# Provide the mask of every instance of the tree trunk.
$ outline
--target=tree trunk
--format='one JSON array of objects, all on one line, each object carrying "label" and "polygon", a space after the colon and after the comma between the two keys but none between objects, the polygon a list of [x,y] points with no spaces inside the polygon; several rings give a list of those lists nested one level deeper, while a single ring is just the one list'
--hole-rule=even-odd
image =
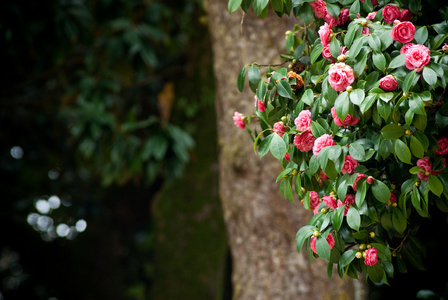
[{"label": "tree trunk", "polygon": [[332,281],[327,278],[326,261],[318,259],[311,263],[307,255],[297,253],[295,245],[295,235],[298,229],[305,224],[312,215],[299,204],[295,205],[283,199],[279,192],[279,185],[275,183],[275,178],[281,171],[280,163],[269,154],[261,160],[254,153],[250,138],[245,130],[241,130],[233,124],[232,115],[236,111],[250,115],[254,110],[254,96],[247,86],[242,94],[237,91],[236,81],[239,70],[247,63],[257,62],[263,64],[280,62],[279,55],[284,48],[284,32],[291,29],[297,20],[293,18],[280,18],[271,12],[263,21],[251,12],[244,16],[243,24],[241,8],[230,16],[227,10],[228,0],[207,0],[206,6],[213,47],[216,84],[216,104],[218,124],[218,140],[220,152],[220,192],[233,260],[233,299],[364,299],[364,290],[362,281],[346,280],[340,279],[335,270]]}]

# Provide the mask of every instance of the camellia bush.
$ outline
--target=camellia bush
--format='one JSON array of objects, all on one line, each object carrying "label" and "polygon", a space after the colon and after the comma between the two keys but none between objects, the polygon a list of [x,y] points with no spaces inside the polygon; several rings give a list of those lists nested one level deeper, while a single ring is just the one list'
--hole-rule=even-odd
[{"label": "camellia bush", "polygon": [[277,176],[282,196],[294,202],[298,199],[306,210],[311,210],[309,223],[297,231],[297,251],[309,251],[311,258],[319,257],[328,261],[327,276],[332,277],[335,264],[339,275],[357,278],[362,271],[373,282],[387,283],[396,271],[405,271],[409,263],[422,270],[424,248],[416,237],[422,218],[429,218],[430,205],[448,213],[448,174],[445,157],[448,153],[448,105],[445,93],[448,77],[448,21],[447,6],[436,1],[404,0],[316,0],[230,0],[228,6],[230,14],[241,7],[246,12],[252,7],[257,16],[265,17],[270,6],[280,16],[292,13],[301,23],[286,33],[285,53],[281,55],[285,63],[279,66],[248,64],[241,69],[237,80],[238,90],[243,91],[247,77],[250,89],[255,93],[254,114],[235,112],[233,119],[238,128],[247,129],[254,143],[254,149],[261,158],[269,152],[281,162],[284,170]]}]

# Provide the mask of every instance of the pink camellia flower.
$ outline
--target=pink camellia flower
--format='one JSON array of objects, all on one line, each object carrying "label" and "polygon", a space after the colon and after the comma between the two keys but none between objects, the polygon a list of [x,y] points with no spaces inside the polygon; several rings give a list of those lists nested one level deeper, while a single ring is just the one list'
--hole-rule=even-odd
[{"label": "pink camellia flower", "polygon": [[238,112],[235,112],[233,117],[234,123],[237,126],[242,129],[246,128],[245,127],[245,123],[243,119],[244,117],[244,115]]},{"label": "pink camellia flower", "polygon": [[384,90],[385,91],[392,91],[396,89],[398,85],[398,84],[395,78],[391,75],[388,75],[380,79],[379,84],[380,88]]},{"label": "pink camellia flower", "polygon": [[366,179],[366,182],[369,184],[373,184],[374,182],[374,178],[370,176]]},{"label": "pink camellia flower", "polygon": [[[371,0],[371,1],[373,5],[374,6],[378,5],[378,0]],[[365,0],[360,0],[362,4],[363,2],[364,4]]]},{"label": "pink camellia flower", "polygon": [[365,259],[364,263],[369,266],[372,266],[376,264],[378,260],[378,251],[376,248],[372,247],[372,248],[367,249],[365,253]]},{"label": "pink camellia flower", "polygon": [[318,207],[320,203],[320,199],[318,193],[314,191],[310,191],[309,195],[310,197],[310,208],[313,209],[316,207]]},{"label": "pink camellia flower", "polygon": [[416,165],[422,168],[423,170],[424,171],[420,172],[417,174],[420,179],[426,181],[428,181],[428,176],[431,174],[432,170],[432,164],[429,159],[428,157],[425,157],[422,159],[417,160],[417,161]]},{"label": "pink camellia flower", "polygon": [[403,45],[401,49],[400,50],[400,54],[407,53],[408,49],[416,44],[412,43],[408,43],[404,45]]},{"label": "pink camellia flower", "polygon": [[412,17],[412,12],[408,9],[403,9],[404,10],[401,10],[399,19],[401,19],[399,20],[403,22],[405,21],[409,21]]},{"label": "pink camellia flower", "polygon": [[284,157],[284,158],[286,161],[290,161],[290,153],[286,153]]},{"label": "pink camellia flower", "polygon": [[329,23],[332,28],[335,25],[337,25],[338,19],[339,18],[337,18],[332,15],[327,11],[324,17],[322,18],[326,21],[325,22]]},{"label": "pink camellia flower", "polygon": [[344,209],[344,216],[346,216],[351,205],[352,206],[355,202],[356,197],[355,194],[347,194],[343,202],[340,200],[337,201],[338,207],[340,207],[344,205],[344,204],[346,205]]},{"label": "pink camellia flower", "polygon": [[397,199],[394,193],[391,191],[390,194],[391,194],[390,197],[390,202],[396,202]]},{"label": "pink camellia flower", "polygon": [[337,25],[343,25],[351,21],[349,14],[349,9],[345,8],[342,9],[337,21]]},{"label": "pink camellia flower", "polygon": [[340,55],[342,55],[346,54],[348,50],[347,47],[343,46],[341,46],[340,51]]},{"label": "pink camellia flower", "polygon": [[323,198],[322,198],[325,205],[326,205],[330,208],[333,209],[337,208],[337,203],[336,199],[331,196],[323,196]]},{"label": "pink camellia flower", "polygon": [[430,62],[430,50],[426,46],[418,44],[416,44],[408,49],[405,55],[405,65],[408,69],[412,70],[416,69],[418,73],[419,72]]},{"label": "pink camellia flower", "polygon": [[297,130],[302,131],[302,132],[310,130],[311,118],[311,112],[308,110],[302,110],[294,121],[295,124],[297,128]]},{"label": "pink camellia flower", "polygon": [[277,133],[280,137],[281,136],[285,133],[285,128],[283,122],[276,122],[273,127],[273,132]]},{"label": "pink camellia flower", "polygon": [[297,149],[298,149],[302,152],[310,152],[314,145],[315,138],[310,131],[307,131],[300,134],[295,135],[293,142]]},{"label": "pink camellia flower", "polygon": [[392,23],[395,20],[400,18],[400,12],[398,8],[396,6],[392,5],[386,5],[383,9],[382,13],[384,22],[388,23]]},{"label": "pink camellia flower", "polygon": [[378,12],[370,12],[366,18],[367,19],[373,21],[377,13]]},{"label": "pink camellia flower", "polygon": [[357,184],[360,179],[368,177],[366,175],[361,173],[357,173],[356,177],[353,183],[352,187],[355,192],[357,191]]},{"label": "pink camellia flower", "polygon": [[400,43],[407,43],[411,42],[414,38],[415,32],[415,26],[410,22],[406,21],[398,24],[394,26],[391,32],[391,35],[392,39]]},{"label": "pink camellia flower", "polygon": [[344,122],[341,121],[337,115],[335,107],[332,107],[331,112],[333,118],[336,125],[340,127],[347,126],[354,126],[359,122],[360,118],[358,118],[351,116],[348,114],[344,120]]},{"label": "pink camellia flower", "polygon": [[[313,251],[313,252],[317,254],[316,247],[316,245],[317,237],[312,236],[310,243],[310,246]],[[330,234],[329,234],[326,239],[331,249],[334,247],[335,243],[334,237]]]},{"label": "pink camellia flower", "polygon": [[325,2],[322,0],[315,0],[317,1],[309,2],[309,3],[311,6],[314,13],[317,18],[324,18],[327,12],[327,10]]},{"label": "pink camellia flower", "polygon": [[324,147],[331,146],[335,145],[335,142],[330,135],[326,134],[324,134],[315,140],[313,148],[313,155],[318,156],[318,154]]},{"label": "pink camellia flower", "polygon": [[322,45],[325,47],[327,45],[329,45],[330,41],[331,29],[331,25],[330,25],[326,23],[324,25],[320,26],[318,33],[320,37]]},{"label": "pink camellia flower", "polygon": [[323,58],[327,59],[331,59],[332,57],[332,55],[330,51],[330,46],[329,44],[325,46],[324,47],[322,51],[322,54]]},{"label": "pink camellia flower", "polygon": [[355,169],[358,165],[358,162],[349,155],[345,155],[345,159],[343,167],[341,173],[344,174],[348,173],[349,175],[353,174]]},{"label": "pink camellia flower", "polygon": [[293,142],[297,149],[298,149],[302,152],[308,152],[312,150],[316,139],[312,133],[310,132],[312,131],[306,131],[301,134],[297,135],[295,135]]},{"label": "pink camellia flower", "polygon": [[440,137],[437,142],[438,142],[438,151],[437,149],[434,153],[437,155],[447,155],[448,153],[448,138],[444,136],[445,137]]},{"label": "pink camellia flower", "polygon": [[258,109],[261,113],[262,112],[266,111],[266,108],[264,102],[258,99],[256,95],[254,97],[255,101],[255,105]]},{"label": "pink camellia flower", "polygon": [[328,176],[323,172],[325,171],[321,171],[320,174],[320,180],[322,181],[328,179]]},{"label": "pink camellia flower", "polygon": [[333,89],[336,91],[344,91],[347,87],[353,83],[355,78],[354,76],[354,72],[352,68],[344,63],[336,63],[330,67],[328,72],[329,74],[328,81]]}]

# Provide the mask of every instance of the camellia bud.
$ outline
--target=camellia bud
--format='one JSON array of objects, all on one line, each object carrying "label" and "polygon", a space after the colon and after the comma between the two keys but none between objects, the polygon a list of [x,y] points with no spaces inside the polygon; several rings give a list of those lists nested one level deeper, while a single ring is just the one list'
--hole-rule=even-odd
[{"label": "camellia bud", "polygon": [[394,20],[393,23],[394,27],[395,26],[401,23],[401,21],[399,20]]},{"label": "camellia bud", "polygon": [[326,214],[328,211],[328,209],[326,208],[322,208],[321,211],[322,214]]},{"label": "camellia bud", "polygon": [[292,62],[294,64],[298,61],[295,59],[293,59]]},{"label": "camellia bud", "polygon": [[372,245],[371,244],[367,244],[366,248],[367,246],[367,250],[368,249],[372,248]]},{"label": "camellia bud", "polygon": [[394,204],[393,202],[391,206],[395,208],[396,206],[397,208],[397,203],[395,201]]},{"label": "camellia bud", "polygon": [[361,259],[363,257],[363,253],[361,252],[357,252],[355,255],[355,256],[357,259]]},{"label": "camellia bud", "polygon": [[396,189],[396,185],[395,184],[391,184],[391,189],[394,190]]},{"label": "camellia bud", "polygon": [[419,187],[420,185],[420,181],[416,181],[415,184],[415,186]]},{"label": "camellia bud", "polygon": [[284,117],[281,117],[281,120],[282,122],[286,122],[287,119],[286,116],[282,116]]},{"label": "camellia bud", "polygon": [[303,193],[307,191],[306,190],[304,187],[301,187],[301,190]]},{"label": "camellia bud", "polygon": [[360,244],[359,249],[361,250],[365,250],[366,248],[366,244]]},{"label": "camellia bud", "polygon": [[318,237],[320,233],[318,232],[320,231],[315,230],[314,232],[313,230],[313,235],[314,237]]},{"label": "camellia bud", "polygon": [[285,35],[288,36],[292,33],[290,30],[289,30],[285,32]]},{"label": "camellia bud", "polygon": [[365,250],[362,254],[363,258],[366,258],[366,253]]},{"label": "camellia bud", "polygon": [[442,45],[442,50],[444,53],[448,53],[448,46],[446,43],[443,47]]},{"label": "camellia bud", "polygon": [[363,20],[363,22],[362,20],[360,24],[362,24],[360,25],[364,27],[368,26],[368,24],[367,20]]},{"label": "camellia bud", "polygon": [[349,93],[353,91],[353,87],[349,85],[346,89],[347,92]]},{"label": "camellia bud", "polygon": [[290,63],[288,66],[289,69],[292,69],[293,67],[292,63],[291,65]]},{"label": "camellia bud", "polygon": [[369,234],[370,238],[374,238],[375,237],[375,233],[374,232],[370,232]]},{"label": "camellia bud", "polygon": [[408,97],[408,94],[404,92],[403,92],[402,96],[406,98]]},{"label": "camellia bud", "polygon": [[371,176],[369,176],[366,181],[367,181],[368,184],[373,184],[374,182],[374,178]]},{"label": "camellia bud", "polygon": [[344,54],[340,55],[337,57],[338,62],[345,62],[347,60],[347,56]]},{"label": "camellia bud", "polygon": [[297,169],[295,169],[290,173],[294,176],[296,176],[298,173]]},{"label": "camellia bud", "polygon": [[429,176],[431,173],[428,171],[427,170],[424,174],[426,175],[424,176]]},{"label": "camellia bud", "polygon": [[408,130],[405,131],[405,134],[408,135],[412,135],[412,131],[408,129]]}]

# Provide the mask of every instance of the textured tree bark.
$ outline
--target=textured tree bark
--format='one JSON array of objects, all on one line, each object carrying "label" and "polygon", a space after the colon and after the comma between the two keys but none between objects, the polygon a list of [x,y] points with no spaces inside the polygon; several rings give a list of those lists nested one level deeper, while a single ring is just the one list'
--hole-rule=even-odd
[{"label": "textured tree bark", "polygon": [[279,185],[274,181],[281,168],[280,163],[269,154],[261,160],[254,154],[250,138],[245,130],[241,130],[233,124],[232,116],[235,111],[250,114],[254,111],[254,101],[253,94],[247,86],[241,95],[236,88],[236,78],[241,67],[248,63],[257,62],[262,64],[280,62],[279,55],[284,48],[284,32],[292,28],[297,19],[291,18],[280,18],[270,12],[264,21],[250,13],[244,16],[243,24],[241,9],[229,16],[227,9],[228,0],[207,0],[206,6],[213,47],[216,84],[216,102],[220,156],[220,192],[233,260],[233,299],[365,299],[362,281],[340,279],[336,272],[332,280],[327,279],[326,262],[318,258],[312,264],[306,254],[298,254],[295,248],[295,233],[310,219],[310,213],[300,205],[295,205],[283,199],[279,192]]}]

